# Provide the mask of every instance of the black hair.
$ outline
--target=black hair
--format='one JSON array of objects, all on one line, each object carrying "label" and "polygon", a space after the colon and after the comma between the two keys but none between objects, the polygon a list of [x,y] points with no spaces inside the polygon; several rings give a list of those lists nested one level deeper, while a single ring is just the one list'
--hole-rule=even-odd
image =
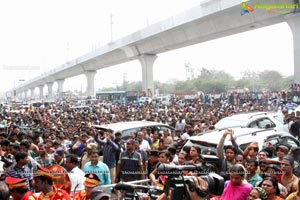
[{"label": "black hair", "polygon": [[176,148],[172,146],[168,148],[168,151],[172,153],[172,154],[176,154]]},{"label": "black hair", "polygon": [[26,147],[26,149],[29,149],[30,145],[31,144],[27,141],[22,140],[20,144],[21,147],[21,145]]},{"label": "black hair", "polygon": [[10,199],[10,195],[8,186],[7,185],[4,181],[0,181],[0,199],[3,200],[8,200]]},{"label": "black hair", "polygon": [[236,156],[236,152],[234,147],[232,146],[234,145],[226,145],[225,148],[225,153],[227,149],[228,150],[229,149],[233,151]]},{"label": "black hair", "polygon": [[252,159],[248,159],[247,162],[248,163],[254,163],[256,168],[258,167],[258,161],[254,158],[250,158]]},{"label": "black hair", "polygon": [[245,176],[246,172],[245,168],[240,164],[236,164],[232,166],[229,170],[229,174],[237,174],[242,177]]},{"label": "black hair", "polygon": [[78,165],[78,156],[74,154],[67,154],[69,155],[65,155],[67,156],[65,157],[70,159],[70,163],[72,163],[76,165]]},{"label": "black hair", "polygon": [[288,160],[291,166],[294,167],[294,158],[291,156],[287,155],[283,157],[283,159]]},{"label": "black hair", "polygon": [[17,163],[22,159],[26,158],[27,156],[28,158],[28,154],[24,152],[19,152],[15,155],[15,159]]},{"label": "black hair", "polygon": [[200,155],[201,153],[201,148],[198,146],[194,146],[196,145],[192,146],[191,147],[191,148],[195,148],[198,154]]},{"label": "black hair", "polygon": [[45,182],[52,186],[53,184],[53,180],[50,178],[43,176],[38,176],[34,178],[39,179],[42,181],[40,182]]},{"label": "black hair", "polygon": [[26,185],[25,187],[19,188],[15,188],[10,190],[10,192],[16,192],[20,194],[24,194],[29,191]]},{"label": "black hair", "polygon": [[99,154],[99,153],[98,149],[92,149],[91,151],[91,155],[94,154],[100,155]]},{"label": "black hair", "polygon": [[188,154],[190,152],[191,146],[184,146],[182,150]]},{"label": "black hair", "polygon": [[10,146],[12,146],[15,150],[20,151],[20,145],[17,143],[11,143]]},{"label": "black hair", "polygon": [[276,188],[275,196],[276,194],[276,196],[280,196],[280,191],[278,186],[278,182],[277,179],[275,179],[271,177],[266,177],[259,183],[258,187],[262,187],[263,182],[267,180],[271,181],[274,188],[275,186]]},{"label": "black hair", "polygon": [[163,150],[159,152],[159,155],[164,154],[165,154],[165,155],[169,160],[170,163],[171,161],[171,155],[169,151],[167,150]]}]

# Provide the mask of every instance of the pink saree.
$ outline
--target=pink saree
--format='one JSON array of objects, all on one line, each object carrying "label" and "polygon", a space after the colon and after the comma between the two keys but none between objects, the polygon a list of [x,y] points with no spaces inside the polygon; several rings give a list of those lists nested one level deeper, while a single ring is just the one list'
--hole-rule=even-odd
[{"label": "pink saree", "polygon": [[246,200],[252,188],[252,185],[248,183],[244,183],[241,185],[236,186],[232,185],[231,181],[228,181],[227,185],[224,189],[222,196],[221,195],[221,200]]}]

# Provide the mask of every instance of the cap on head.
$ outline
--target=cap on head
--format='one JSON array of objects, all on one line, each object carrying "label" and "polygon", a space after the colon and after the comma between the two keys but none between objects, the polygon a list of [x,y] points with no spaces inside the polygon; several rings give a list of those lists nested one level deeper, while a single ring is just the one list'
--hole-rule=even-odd
[{"label": "cap on head", "polygon": [[9,188],[10,189],[20,188],[27,187],[26,179],[24,178],[19,178],[7,177],[5,180],[5,181]]},{"label": "cap on head", "polygon": [[64,149],[62,148],[57,148],[54,154],[56,156],[63,156],[64,154]]},{"label": "cap on head", "polygon": [[131,139],[130,138],[127,142],[127,144],[135,144],[135,140]]},{"label": "cap on head", "polygon": [[93,188],[90,195],[91,199],[95,200],[99,200],[104,197],[109,197],[107,198],[111,197],[111,196],[107,188],[104,188],[100,186],[97,186]]},{"label": "cap on head", "polygon": [[289,149],[287,146],[284,145],[280,145],[276,147],[276,150],[280,149],[286,153],[288,153]]},{"label": "cap on head", "polygon": [[43,176],[47,178],[53,179],[54,177],[54,173],[50,170],[41,166],[42,165],[38,165],[37,168],[37,170],[35,174],[34,173],[34,177]]},{"label": "cap on head", "polygon": [[87,173],[85,176],[86,178],[84,182],[84,185],[88,187],[94,187],[99,185],[100,181],[99,177],[95,174],[93,173]]}]

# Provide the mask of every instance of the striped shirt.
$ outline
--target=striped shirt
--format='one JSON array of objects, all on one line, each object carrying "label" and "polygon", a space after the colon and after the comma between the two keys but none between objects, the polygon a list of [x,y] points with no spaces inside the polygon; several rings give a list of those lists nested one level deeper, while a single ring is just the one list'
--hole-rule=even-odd
[{"label": "striped shirt", "polygon": [[50,167],[51,166],[55,163],[55,160],[53,154],[47,154],[45,160],[44,160],[39,156],[35,158],[35,161],[41,165],[42,166],[46,168]]},{"label": "striped shirt", "polygon": [[27,183],[28,188],[29,190],[31,189],[30,184],[30,182],[29,181],[33,179],[33,177],[32,173],[28,167],[26,165],[21,168],[19,168],[16,164],[12,169],[8,171],[6,175],[7,177],[20,178],[25,178]]}]

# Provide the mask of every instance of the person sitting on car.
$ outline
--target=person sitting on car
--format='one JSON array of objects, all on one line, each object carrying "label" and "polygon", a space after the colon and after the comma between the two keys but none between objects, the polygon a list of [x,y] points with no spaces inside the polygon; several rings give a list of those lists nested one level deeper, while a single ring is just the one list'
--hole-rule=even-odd
[{"label": "person sitting on car", "polygon": [[[227,179],[228,181],[229,177],[228,173],[226,173],[230,167],[234,165],[236,163],[235,161],[235,157],[238,151],[241,155],[242,153],[235,141],[232,135],[232,130],[229,130],[229,129],[225,131],[217,146],[217,156],[219,157],[221,165],[221,170],[220,168],[221,174],[226,181]],[[234,145],[225,146],[225,157],[223,152],[224,146],[224,142],[227,135],[230,135],[232,144]]]}]

